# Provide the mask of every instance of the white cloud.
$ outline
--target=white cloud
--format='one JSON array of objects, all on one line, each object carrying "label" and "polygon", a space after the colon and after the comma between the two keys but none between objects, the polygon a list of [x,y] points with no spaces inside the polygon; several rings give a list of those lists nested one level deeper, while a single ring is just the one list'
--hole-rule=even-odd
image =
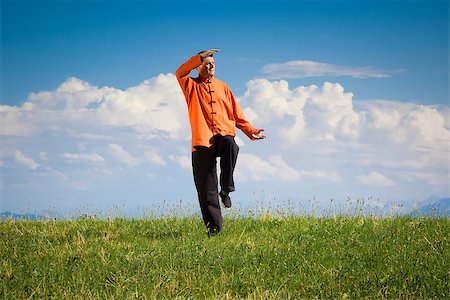
[{"label": "white cloud", "polygon": [[317,170],[312,170],[306,171],[308,170],[302,170],[300,173],[302,177],[310,177],[315,179],[324,180],[335,183],[342,182],[342,178],[337,172],[333,170],[328,171],[322,170]]},{"label": "white cloud", "polygon": [[[415,104],[407,104],[391,101],[374,101],[358,102],[359,110],[354,109],[353,93],[345,92],[343,87],[337,83],[324,83],[320,88],[314,85],[308,86],[301,86],[291,89],[286,81],[270,81],[262,79],[248,81],[247,90],[240,99],[243,103],[252,108],[254,123],[265,127],[272,132],[272,138],[274,137],[284,145],[291,145],[297,147],[299,143],[328,143],[327,148],[321,147],[320,152],[336,153],[332,150],[336,143],[344,142],[349,148],[359,144],[371,145],[382,150],[387,142],[394,147],[407,146],[401,149],[403,154],[419,150],[441,155],[447,153],[450,136],[448,125],[449,114],[435,107]],[[393,147],[384,147],[389,149]]]},{"label": "white cloud", "polygon": [[[0,116],[2,120],[1,135],[18,136],[31,136],[44,131],[62,131],[60,124],[65,124],[64,130],[80,135],[103,136],[105,130],[117,128],[125,129],[129,128],[145,139],[156,139],[165,138],[174,139],[190,133],[185,125],[187,121],[186,105],[180,89],[173,74],[160,74],[160,75],[128,89],[124,90],[108,87],[99,88],[77,78],[69,78],[54,91],[45,91],[31,94],[28,100],[20,107],[0,106]],[[95,128],[94,133],[90,128]]]},{"label": "white cloud", "polygon": [[300,173],[285,162],[281,156],[275,155],[269,156],[266,160],[256,155],[250,154],[240,154],[238,163],[236,170],[237,175],[244,180],[269,181],[273,180],[290,181],[296,181],[301,179]]},{"label": "white cloud", "polygon": [[0,105],[0,117],[1,121],[0,132],[0,136],[12,136],[25,137],[30,136],[37,132],[38,128],[34,126],[33,122],[23,122],[30,113],[28,107],[30,105],[24,105],[21,107],[13,107],[4,105]]},{"label": "white cloud", "polygon": [[433,186],[449,186],[450,180],[450,166],[447,170],[447,174],[440,174],[435,172],[425,171],[420,170],[416,172],[399,172],[398,176],[403,178],[406,181],[413,183],[418,181]]},{"label": "white cloud", "polygon": [[240,147],[245,147],[245,142],[238,136],[236,136],[235,139],[236,144]]},{"label": "white cloud", "polygon": [[39,155],[40,160],[47,161],[48,161],[48,153],[46,152],[40,152]]},{"label": "white cloud", "polygon": [[105,160],[101,155],[94,153],[90,154],[78,153],[63,153],[62,156],[70,161],[83,161],[97,163],[104,162]]},{"label": "white cloud", "polygon": [[243,180],[251,180],[260,181],[273,179],[277,172],[277,168],[269,162],[260,158],[261,157],[251,154],[247,154],[243,153],[239,155],[239,161],[236,167],[236,176]]},{"label": "white cloud", "polygon": [[131,167],[138,165],[138,160],[136,159],[132,156],[121,146],[117,144],[109,144],[109,152],[115,160],[128,166]]},{"label": "white cloud", "polygon": [[87,142],[81,142],[83,143],[78,143],[77,147],[78,149],[78,150],[82,151],[86,151],[87,147]]},{"label": "white cloud", "polygon": [[35,170],[41,165],[33,160],[33,159],[26,156],[19,150],[18,149],[15,153],[15,158],[18,163],[23,166],[27,168],[33,170]]},{"label": "white cloud", "polygon": [[281,156],[278,155],[268,156],[268,160],[271,164],[276,170],[277,175],[281,180],[286,181],[296,181],[300,179],[301,177],[299,172],[293,168],[288,165],[283,159]]},{"label": "white cloud", "polygon": [[283,63],[275,63],[264,65],[262,68],[262,73],[266,74],[269,79],[305,78],[308,77],[331,76],[348,76],[356,78],[381,78],[388,77],[394,73],[402,72],[405,70],[396,70],[392,71],[384,70],[378,70],[371,67],[350,67],[312,61],[298,60],[294,61],[290,61]]},{"label": "white cloud", "polygon": [[412,104],[404,104],[392,101],[368,101],[360,104],[366,111],[365,115],[366,121],[366,131],[373,137],[378,138],[387,139],[397,144],[407,144],[413,147],[422,147],[440,151],[447,151],[450,138],[450,133],[449,129],[446,125],[450,116],[443,111],[439,111],[437,107]]},{"label": "white cloud", "polygon": [[342,177],[338,175],[336,171],[327,171],[318,169],[308,170],[297,170],[290,165],[296,165],[295,157],[290,157],[286,158],[287,162],[279,155],[274,155],[270,156],[265,159],[253,154],[240,154],[236,171],[237,176],[242,180],[269,181],[274,182],[278,181],[291,182],[298,182],[307,178],[315,180],[332,182],[337,183],[342,181]]},{"label": "white cloud", "polygon": [[[411,197],[432,192],[438,195],[448,193],[450,131],[449,110],[438,107],[380,100],[354,101],[353,94],[338,83],[291,87],[285,80],[275,81],[257,79],[248,81],[246,92],[237,96],[241,106],[254,126],[266,129],[267,140],[251,142],[242,133],[235,139],[241,148],[236,169],[236,180],[246,182],[238,187],[256,191],[261,185],[270,184],[275,191],[278,185],[301,191],[301,195],[340,191],[350,194],[364,193],[377,197],[380,191],[388,190]],[[104,185],[114,185],[116,179],[138,181],[150,174],[155,189],[159,188],[161,178],[171,178],[181,184],[193,184],[189,172],[178,172],[173,163],[188,171],[192,168],[190,154],[190,131],[186,105],[174,74],[162,74],[130,88],[98,87],[79,79],[69,78],[56,89],[32,94],[23,105],[16,107],[0,105],[1,133],[0,163],[5,178],[4,190],[13,189],[7,182],[18,182],[17,177],[22,176],[21,170],[12,168],[16,163],[36,172],[26,172],[28,177],[18,184],[41,185],[51,182],[56,189],[64,187],[94,191],[105,177]],[[131,168],[116,168],[117,164]],[[17,149],[26,149],[26,155]],[[340,196],[332,193],[333,199]]]},{"label": "white cloud", "polygon": [[359,181],[364,184],[367,185],[378,186],[382,186],[386,187],[395,185],[395,182],[380,173],[375,171],[371,171],[369,174],[365,175],[358,176]]},{"label": "white cloud", "polygon": [[242,102],[249,103],[255,113],[254,122],[262,125],[258,126],[276,125],[277,135],[283,138],[283,143],[295,144],[307,138],[319,140],[334,140],[338,137],[345,139],[356,139],[359,135],[359,129],[360,115],[353,110],[352,101],[353,94],[346,92],[340,84],[324,83],[322,87],[312,85],[307,87],[301,86],[291,90],[285,80],[271,82],[263,78],[249,81],[247,90],[242,98]]},{"label": "white cloud", "polygon": [[144,155],[144,159],[152,163],[153,164],[162,166],[166,164],[166,163],[162,157],[155,152],[150,151],[146,151]]},{"label": "white cloud", "polygon": [[192,159],[185,155],[170,155],[169,158],[170,160],[179,164],[183,169],[190,170],[192,167],[191,160]]}]

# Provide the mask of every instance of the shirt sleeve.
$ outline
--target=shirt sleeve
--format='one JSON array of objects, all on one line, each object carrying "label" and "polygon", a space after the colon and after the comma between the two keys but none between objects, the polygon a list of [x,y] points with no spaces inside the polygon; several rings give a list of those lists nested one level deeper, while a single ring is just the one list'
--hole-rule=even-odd
[{"label": "shirt sleeve", "polygon": [[181,88],[182,88],[184,94],[187,102],[189,103],[190,86],[192,86],[193,85],[189,82],[192,81],[192,80],[189,75],[191,71],[201,65],[202,63],[200,55],[196,55],[191,57],[177,69],[176,74],[177,79]]},{"label": "shirt sleeve", "polygon": [[231,101],[232,101],[234,116],[236,124],[236,127],[240,129],[244,134],[248,136],[251,140],[255,140],[255,138],[251,135],[254,134],[257,130],[257,129],[251,125],[249,121],[246,119],[244,114],[239,105],[239,104],[230,89],[228,87],[228,92],[230,96]]}]

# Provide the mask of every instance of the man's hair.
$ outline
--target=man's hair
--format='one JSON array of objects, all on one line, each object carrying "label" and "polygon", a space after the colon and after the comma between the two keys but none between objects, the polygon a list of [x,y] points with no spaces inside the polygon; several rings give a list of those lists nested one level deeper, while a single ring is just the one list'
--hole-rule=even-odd
[{"label": "man's hair", "polygon": [[[204,50],[197,53],[197,55],[198,55],[202,53],[207,51],[208,50]],[[213,53],[212,53],[207,57],[213,57]]]}]

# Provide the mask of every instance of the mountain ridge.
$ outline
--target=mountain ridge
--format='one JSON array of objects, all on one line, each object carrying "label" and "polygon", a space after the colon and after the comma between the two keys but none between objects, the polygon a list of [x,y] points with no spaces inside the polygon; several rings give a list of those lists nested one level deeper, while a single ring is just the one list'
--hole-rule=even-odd
[{"label": "mountain ridge", "polygon": [[439,200],[438,200],[433,203],[429,203],[425,205],[420,208],[413,211],[407,214],[407,216],[411,216],[414,217],[418,216],[437,217],[450,217],[450,198],[443,198]]},{"label": "mountain ridge", "polygon": [[45,217],[35,213],[29,213],[23,214],[17,213],[13,213],[9,211],[1,211],[0,214],[0,219],[1,221],[6,220],[11,220],[9,219],[18,220],[42,220],[46,219]]}]

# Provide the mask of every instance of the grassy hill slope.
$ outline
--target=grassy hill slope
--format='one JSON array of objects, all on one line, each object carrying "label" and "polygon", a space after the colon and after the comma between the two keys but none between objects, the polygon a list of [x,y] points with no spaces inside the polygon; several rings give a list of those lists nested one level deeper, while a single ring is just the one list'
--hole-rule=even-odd
[{"label": "grassy hill slope", "polygon": [[0,268],[0,299],[48,298],[101,299],[172,299],[177,298],[212,299],[237,299],[362,298],[448,298],[450,285],[450,240],[449,236],[450,220],[446,218],[432,218],[308,217],[273,218],[269,215],[258,218],[237,218],[225,219],[224,230],[220,235],[208,238],[199,217],[184,217],[141,220],[112,219],[108,220],[44,221],[0,221],[0,254],[2,258]]}]

